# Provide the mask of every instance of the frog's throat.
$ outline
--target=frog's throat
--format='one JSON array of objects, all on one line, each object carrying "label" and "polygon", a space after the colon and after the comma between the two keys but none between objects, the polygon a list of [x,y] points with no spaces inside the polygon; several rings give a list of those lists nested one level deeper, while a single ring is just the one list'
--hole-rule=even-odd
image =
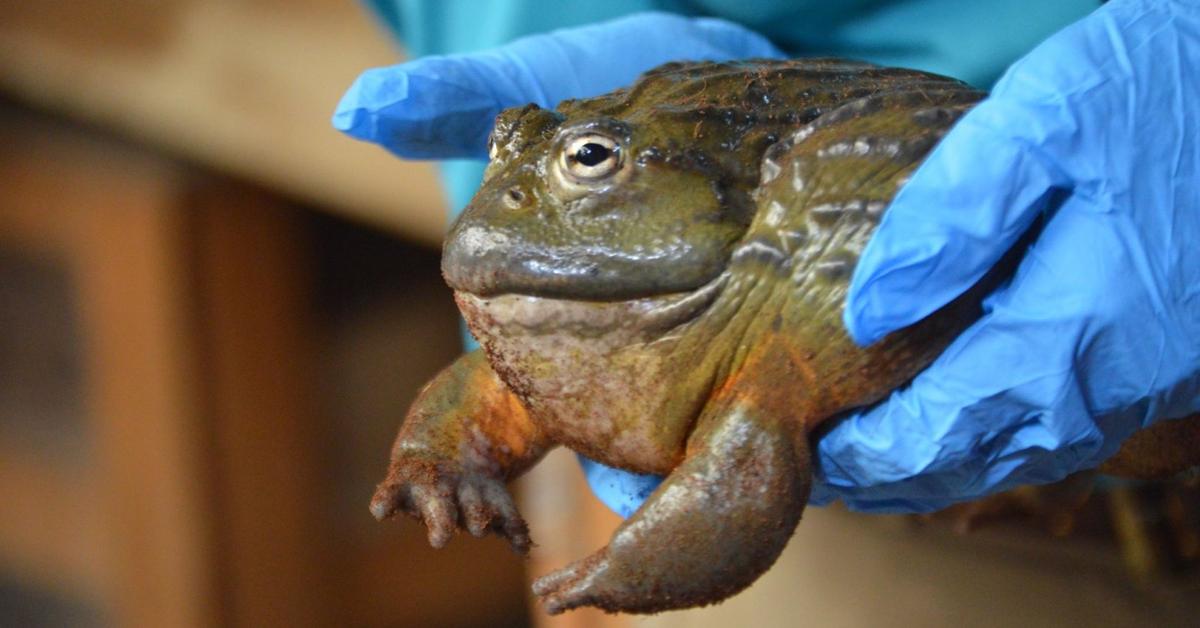
[{"label": "frog's throat", "polygon": [[589,301],[516,294],[481,296],[463,291],[455,291],[455,298],[471,329],[478,336],[508,335],[513,336],[542,335],[552,333],[575,333],[582,336],[609,335],[614,334],[627,342],[647,342],[666,336],[702,316],[719,296],[727,280],[727,272],[695,290],[619,301]]}]

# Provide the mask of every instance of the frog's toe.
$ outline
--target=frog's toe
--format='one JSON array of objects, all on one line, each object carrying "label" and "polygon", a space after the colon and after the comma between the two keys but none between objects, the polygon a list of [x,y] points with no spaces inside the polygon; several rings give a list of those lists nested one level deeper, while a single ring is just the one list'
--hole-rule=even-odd
[{"label": "frog's toe", "polygon": [[527,524],[518,512],[511,496],[502,483],[497,480],[486,478],[473,481],[465,481],[459,489],[459,500],[463,522],[468,531],[475,536],[482,536],[490,530],[507,539],[515,552],[523,555],[527,554],[532,544],[528,532]]},{"label": "frog's toe", "polygon": [[410,503],[410,485],[404,482],[397,482],[390,479],[378,485],[370,503],[370,511],[375,518],[381,521],[392,516],[397,512],[403,510],[408,510]]},{"label": "frog's toe", "polygon": [[609,595],[604,592],[608,590],[605,575],[608,571],[609,562],[604,551],[544,576],[535,581],[532,587],[534,593],[540,597],[542,603],[549,614],[554,615],[582,606],[597,606],[604,608],[615,607],[612,603],[604,603]]},{"label": "frog's toe", "polygon": [[474,537],[483,537],[487,532],[491,521],[496,515],[495,511],[483,498],[479,487],[473,482],[465,482],[459,487],[458,494],[461,517],[466,528]]},{"label": "frog's toe", "polygon": [[499,518],[496,524],[502,536],[508,539],[514,551],[523,555],[527,554],[532,544],[529,534],[527,524],[519,513],[508,491],[501,485],[489,486],[485,494],[489,495],[488,500],[492,503],[499,513]]},{"label": "frog's toe", "polygon": [[419,485],[413,488],[412,493],[413,500],[427,529],[428,537],[430,545],[435,548],[442,548],[450,540],[457,528],[457,513],[452,493],[444,487]]}]

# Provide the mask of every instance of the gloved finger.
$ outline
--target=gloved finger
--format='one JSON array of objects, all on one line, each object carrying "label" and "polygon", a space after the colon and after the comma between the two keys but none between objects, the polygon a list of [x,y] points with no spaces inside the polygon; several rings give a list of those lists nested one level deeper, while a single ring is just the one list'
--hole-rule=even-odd
[{"label": "gloved finger", "polygon": [[[1047,120],[1047,112],[1031,113],[1026,104],[997,98],[983,102],[962,118],[895,197],[863,253],[852,278],[843,315],[845,327],[859,345],[871,344],[889,333],[919,321],[970,288],[1009,250],[1043,210],[1053,188],[1070,184],[1053,159],[1042,151],[1030,149],[1039,141],[1029,136],[1029,128],[1015,134],[1012,129],[1014,120]],[[1070,114],[1055,112],[1051,117]]]},{"label": "gloved finger", "polygon": [[[1184,70],[1178,59],[1189,46],[1181,40],[1186,29],[1181,13],[1188,11],[1182,3],[1113,2],[1048,39],[1009,69],[988,98],[963,117],[896,196],[855,269],[844,313],[844,324],[857,342],[867,344],[925,317],[970,287],[1007,251],[1033,221],[1053,188],[1099,195],[1119,193],[1113,186],[1126,185],[1121,172],[1110,171],[1113,164],[1126,163],[1152,128],[1141,124],[1171,110],[1160,100],[1138,101],[1131,92],[1138,84],[1177,85]],[[1168,119],[1164,129],[1183,123]]]},{"label": "gloved finger", "polygon": [[357,139],[379,144],[401,157],[412,159],[433,159],[458,157],[486,159],[486,147],[482,139],[490,132],[493,120],[501,107],[495,95],[480,86],[472,76],[471,67],[457,59],[445,57],[428,57],[401,66],[368,70],[353,83],[338,105],[332,119],[335,128]]},{"label": "gloved finger", "polygon": [[778,57],[783,55],[765,38],[730,22],[714,19],[694,19],[662,13],[643,13],[600,24],[526,37],[494,50],[451,56],[429,57],[392,67],[366,71],[348,90],[333,115],[333,126],[359,139],[378,143],[404,158],[486,158],[486,139],[495,116],[504,108],[530,103],[549,108],[563,100],[607,92],[632,82],[641,73],[665,62],[677,60],[723,60],[753,57]]},{"label": "gloved finger", "polygon": [[629,518],[659,485],[664,480],[661,476],[633,473],[609,467],[580,455],[578,459],[593,494],[611,510],[623,518]]},{"label": "gloved finger", "polygon": [[[1035,217],[1052,187],[1094,196],[1118,196],[1137,183],[1129,172],[1158,162],[1157,172],[1184,171],[1178,130],[1188,126],[1190,104],[1179,97],[1193,81],[1197,11],[1193,3],[1142,1],[1110,2],[1047,40],[1009,69],[989,98],[966,115],[899,193],[858,263],[850,288],[843,322],[859,344],[871,343],[888,333],[916,322],[971,286],[1012,244]],[[1152,153],[1155,162],[1140,162],[1137,153]]]},{"label": "gloved finger", "polygon": [[1002,459],[990,459],[985,456],[966,461],[956,469],[929,472],[902,480],[863,487],[846,487],[820,483],[821,495],[840,500],[851,510],[874,513],[925,513],[940,510],[956,503],[975,500],[1021,485],[1055,482],[1070,474],[1066,469],[1079,465],[1080,455],[1076,448],[1066,447],[1053,452],[1034,448]]}]

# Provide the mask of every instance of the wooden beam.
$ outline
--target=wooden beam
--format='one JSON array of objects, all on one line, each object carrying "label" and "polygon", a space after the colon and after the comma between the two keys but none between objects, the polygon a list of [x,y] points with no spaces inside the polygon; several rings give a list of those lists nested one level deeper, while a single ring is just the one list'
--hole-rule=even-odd
[{"label": "wooden beam", "polygon": [[197,310],[207,414],[213,433],[220,569],[228,623],[238,626],[327,626],[330,584],[325,581],[328,540],[323,534],[327,521],[320,507],[331,492],[320,474],[312,341],[316,335],[307,315],[312,310],[307,282],[310,275],[302,225],[296,211],[246,186],[209,182],[198,187],[190,214],[195,238]]},{"label": "wooden beam", "polygon": [[188,287],[187,228],[178,178],[132,164],[118,165],[119,153],[110,154],[104,166],[50,175],[79,197],[61,204],[59,219],[78,225],[74,274],[79,288],[84,332],[89,410],[98,458],[98,472],[109,525],[109,544],[113,554],[109,578],[115,623],[130,626],[203,626],[217,624],[216,581],[211,543],[212,519],[206,482],[207,435],[202,422],[192,354],[194,350]]},{"label": "wooden beam", "polygon": [[72,536],[93,545],[78,556],[87,567],[44,553],[43,568],[93,581],[116,624],[132,626],[201,626],[216,623],[212,602],[215,578],[209,562],[207,497],[203,481],[203,433],[199,427],[189,344],[191,333],[186,301],[183,214],[179,210],[181,180],[173,167],[131,151],[72,135],[51,132],[37,123],[9,119],[0,130],[0,180],[7,182],[0,205],[0,222],[6,243],[59,260],[68,268],[80,307],[84,359],[86,411],[96,464],[85,481],[67,489],[64,470],[24,468],[34,493],[43,493],[46,537],[59,537],[63,552],[72,547]]}]

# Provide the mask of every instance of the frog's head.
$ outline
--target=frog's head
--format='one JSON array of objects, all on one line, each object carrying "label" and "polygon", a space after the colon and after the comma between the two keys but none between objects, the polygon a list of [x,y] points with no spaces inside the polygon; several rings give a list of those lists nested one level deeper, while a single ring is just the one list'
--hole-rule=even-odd
[{"label": "frog's head", "polygon": [[615,301],[692,291],[711,282],[726,269],[733,249],[750,224],[754,210],[752,195],[763,151],[798,120],[774,111],[769,79],[760,81],[733,64],[670,64],[643,76],[633,87],[596,98],[562,103],[556,112],[529,105],[503,112],[490,139],[491,158],[483,185],[450,232],[444,249],[443,270],[449,284],[458,291],[486,297],[506,293],[586,301]]}]

